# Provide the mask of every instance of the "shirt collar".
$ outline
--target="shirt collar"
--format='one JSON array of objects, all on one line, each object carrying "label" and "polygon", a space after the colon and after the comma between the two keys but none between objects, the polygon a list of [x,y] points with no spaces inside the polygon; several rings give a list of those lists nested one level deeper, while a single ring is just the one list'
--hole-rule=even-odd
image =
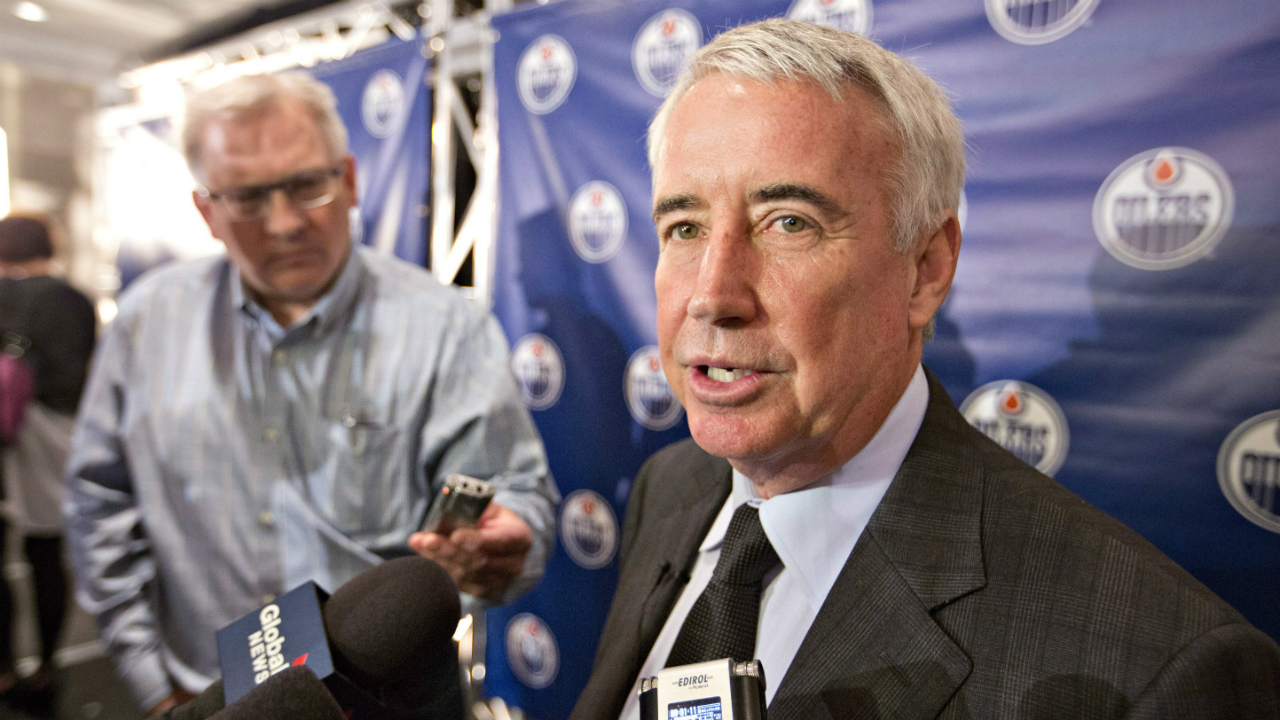
[{"label": "shirt collar", "polygon": [[[280,328],[281,335],[294,328],[312,327],[315,335],[322,335],[332,329],[336,323],[355,302],[365,271],[362,246],[353,244],[347,259],[336,280],[327,292],[319,298],[303,317],[288,328]],[[274,317],[256,302],[244,288],[242,278],[236,265],[228,260],[230,284],[230,294],[232,305],[256,320],[278,328]]]},{"label": "shirt collar", "polygon": [[702,552],[719,549],[733,513],[743,502],[759,505],[761,524],[785,567],[796,572],[813,601],[820,604],[834,584],[853,548],[901,465],[922,423],[929,397],[928,383],[920,365],[911,381],[872,440],[847,463],[830,474],[799,490],[762,500],[747,477],[734,469],[731,495],[699,548]]}]

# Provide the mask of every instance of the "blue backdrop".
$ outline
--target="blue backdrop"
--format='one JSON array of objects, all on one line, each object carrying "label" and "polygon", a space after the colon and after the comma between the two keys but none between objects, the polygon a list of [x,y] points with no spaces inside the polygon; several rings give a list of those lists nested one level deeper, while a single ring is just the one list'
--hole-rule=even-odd
[{"label": "blue backdrop", "polygon": [[501,195],[494,307],[513,345],[513,364],[544,437],[563,494],[560,542],[542,586],[515,605],[490,613],[488,690],[543,720],[566,717],[585,681],[616,578],[615,546],[631,477],[651,451],[688,433],[647,349],[655,343],[652,275],[657,255],[644,142],[646,126],[680,59],[718,32],[746,21],[788,14],[856,29],[914,60],[947,89],[966,128],[969,156],[960,271],[925,358],[971,421],[1096,505],[1137,530],[1271,635],[1280,639],[1280,492],[1280,418],[1266,412],[1280,408],[1280,202],[1280,3],[1251,1],[983,0],[703,0],[615,2],[567,0],[494,18],[501,149]]},{"label": "blue backdrop", "polygon": [[359,52],[349,58],[312,68],[311,74],[331,87],[338,99],[338,110],[349,133],[350,152],[355,156],[358,168],[360,221],[353,229],[362,243],[422,266],[427,259],[426,198],[430,153],[431,91],[425,81],[428,62],[422,53],[420,39],[406,41],[393,38],[382,44]]}]

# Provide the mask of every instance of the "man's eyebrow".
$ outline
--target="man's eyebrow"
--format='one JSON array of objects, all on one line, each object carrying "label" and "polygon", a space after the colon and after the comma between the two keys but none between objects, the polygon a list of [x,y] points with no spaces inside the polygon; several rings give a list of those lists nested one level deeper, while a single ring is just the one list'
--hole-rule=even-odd
[{"label": "man's eyebrow", "polygon": [[662,199],[654,206],[653,216],[655,221],[662,216],[672,212],[697,208],[705,205],[692,194],[679,194]]},{"label": "man's eyebrow", "polygon": [[839,217],[847,214],[845,210],[835,199],[811,186],[800,184],[783,183],[765,186],[756,190],[751,193],[750,199],[753,204],[782,200],[798,200],[812,205],[825,214],[832,217]]}]

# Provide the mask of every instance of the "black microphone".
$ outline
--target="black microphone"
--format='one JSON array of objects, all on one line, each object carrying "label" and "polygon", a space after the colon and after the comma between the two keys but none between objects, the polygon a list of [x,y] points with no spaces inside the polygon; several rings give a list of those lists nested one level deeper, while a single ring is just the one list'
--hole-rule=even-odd
[{"label": "black microphone", "polygon": [[289,668],[274,675],[225,708],[211,716],[209,720],[346,720],[346,715],[325,686],[310,668],[298,666]]},{"label": "black microphone", "polygon": [[[465,716],[460,667],[452,638],[461,615],[458,590],[447,572],[433,561],[415,555],[384,562],[346,583],[324,602],[320,612],[335,673],[325,685],[341,701],[347,682],[385,708],[369,714],[373,717],[408,718],[415,720],[462,720]],[[161,714],[162,720],[208,720],[225,707],[229,709],[293,669],[279,671],[230,705],[226,705],[222,680],[217,681],[195,699]],[[258,714],[264,720],[274,720],[272,715]]]},{"label": "black microphone", "polygon": [[448,573],[435,562],[416,555],[390,560],[363,573],[342,586],[323,606],[323,619],[336,670],[384,703],[392,713],[420,720],[461,720],[465,715],[457,650],[452,638],[460,618],[459,592]]}]

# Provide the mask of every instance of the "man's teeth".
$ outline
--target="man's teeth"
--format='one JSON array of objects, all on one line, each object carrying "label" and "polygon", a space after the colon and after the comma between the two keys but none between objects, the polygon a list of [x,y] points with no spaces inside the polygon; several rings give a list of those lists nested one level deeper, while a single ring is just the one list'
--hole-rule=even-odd
[{"label": "man's teeth", "polygon": [[753,374],[753,370],[741,369],[729,369],[713,367],[708,367],[706,371],[707,376],[716,381],[726,383],[735,381]]}]

